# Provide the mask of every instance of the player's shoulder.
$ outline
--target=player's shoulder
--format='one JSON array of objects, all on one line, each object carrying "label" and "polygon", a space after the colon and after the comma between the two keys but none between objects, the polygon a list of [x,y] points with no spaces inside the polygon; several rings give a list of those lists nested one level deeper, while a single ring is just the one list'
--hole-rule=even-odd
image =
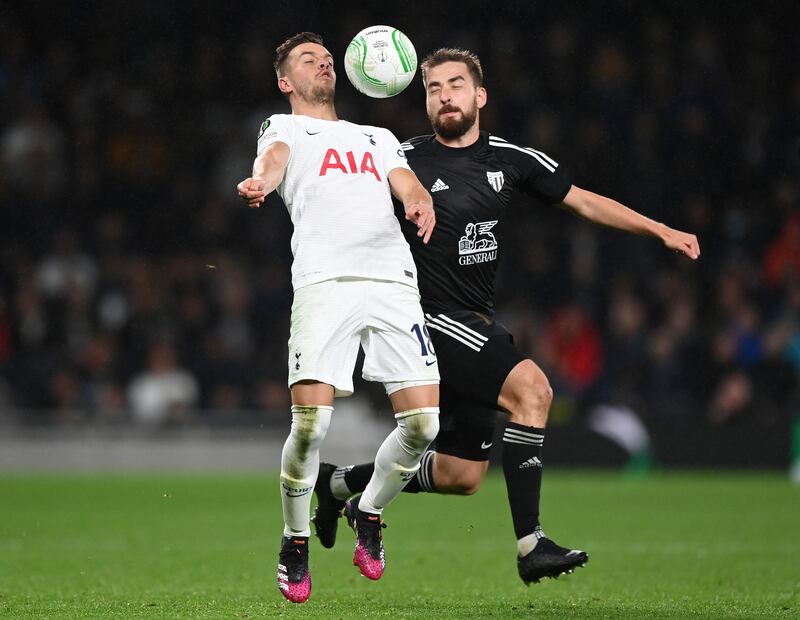
[{"label": "player's shoulder", "polygon": [[297,121],[297,119],[294,115],[290,114],[282,113],[275,113],[267,116],[264,122],[275,123],[293,123]]},{"label": "player's shoulder", "polygon": [[257,136],[257,152],[259,155],[266,149],[276,142],[282,142],[291,146],[296,132],[293,126],[291,115],[283,114],[273,114],[269,116],[260,124]]},{"label": "player's shoulder", "polygon": [[543,152],[532,147],[518,144],[507,140],[494,134],[486,133],[487,138],[486,143],[491,150],[501,159],[512,162],[519,165],[528,165],[539,164],[552,172],[560,165],[552,158]]},{"label": "player's shoulder", "polygon": [[413,137],[401,143],[401,148],[408,155],[410,151],[415,151],[415,154],[429,150],[431,144],[434,139],[434,135],[430,134],[431,135],[424,135]]},{"label": "player's shoulder", "polygon": [[396,140],[397,139],[393,132],[387,128],[383,127],[363,124],[357,124],[349,121],[341,120],[340,123],[352,130],[370,136],[378,137],[379,136],[390,136]]},{"label": "player's shoulder", "polygon": [[532,148],[527,146],[518,144],[510,141],[497,135],[487,132],[486,137],[486,143],[489,148],[497,152],[499,156],[507,155],[514,156],[517,152],[529,158],[533,157]]},{"label": "player's shoulder", "polygon": [[277,128],[285,128],[288,124],[293,122],[291,114],[276,113],[278,114],[272,114],[266,117],[260,125],[259,130],[259,137],[263,136],[269,129],[275,130]]}]

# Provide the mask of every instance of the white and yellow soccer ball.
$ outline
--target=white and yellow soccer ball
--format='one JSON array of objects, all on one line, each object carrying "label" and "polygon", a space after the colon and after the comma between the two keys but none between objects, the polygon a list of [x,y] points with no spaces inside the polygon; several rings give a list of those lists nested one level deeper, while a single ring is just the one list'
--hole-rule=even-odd
[{"label": "white and yellow soccer ball", "polygon": [[345,54],[344,65],[347,77],[356,89],[366,95],[376,98],[385,98],[397,95],[405,89],[413,80],[417,67],[417,56],[413,45],[406,35],[399,30],[389,26],[376,25],[364,29],[355,36],[348,46]]}]

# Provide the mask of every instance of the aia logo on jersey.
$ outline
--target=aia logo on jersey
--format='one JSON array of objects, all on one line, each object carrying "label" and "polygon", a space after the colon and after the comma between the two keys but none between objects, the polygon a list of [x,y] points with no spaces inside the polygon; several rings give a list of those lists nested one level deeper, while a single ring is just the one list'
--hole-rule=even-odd
[{"label": "aia logo on jersey", "polygon": [[374,163],[373,155],[368,151],[361,156],[359,166],[356,162],[356,157],[353,151],[347,151],[344,155],[344,159],[335,149],[329,148],[326,153],[318,176],[326,176],[329,171],[337,170],[345,174],[372,174],[378,182],[382,182]]}]

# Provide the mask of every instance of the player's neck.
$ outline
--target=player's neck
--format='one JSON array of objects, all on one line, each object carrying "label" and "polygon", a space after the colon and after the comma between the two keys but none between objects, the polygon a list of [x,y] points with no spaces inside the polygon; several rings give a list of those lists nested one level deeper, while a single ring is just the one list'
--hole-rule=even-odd
[{"label": "player's neck", "polygon": [[437,133],[435,136],[437,141],[448,147],[455,148],[462,148],[470,146],[478,140],[480,136],[480,131],[477,121],[465,134],[457,138],[449,139],[444,138]]},{"label": "player's neck", "polygon": [[294,101],[292,104],[292,113],[296,115],[302,115],[322,120],[333,121],[337,121],[338,119],[333,103],[311,103],[303,101]]}]

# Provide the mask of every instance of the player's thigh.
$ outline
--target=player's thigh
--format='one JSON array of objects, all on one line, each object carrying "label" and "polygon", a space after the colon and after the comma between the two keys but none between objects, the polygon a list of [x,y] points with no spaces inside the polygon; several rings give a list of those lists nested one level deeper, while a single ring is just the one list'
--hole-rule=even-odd
[{"label": "player's thigh", "polygon": [[302,380],[291,385],[291,397],[292,405],[324,405],[333,406],[335,388],[331,384],[310,380]]},{"label": "player's thigh", "polygon": [[[501,389],[498,399],[500,408],[513,414],[525,411],[541,411],[546,414],[552,401],[553,391],[545,374],[537,364],[529,359],[525,359],[516,365],[508,375]],[[544,419],[530,422],[534,424],[544,423]]]},{"label": "player's thigh", "polygon": [[[401,382],[397,383],[391,382],[386,384],[387,391],[394,410],[397,413],[414,409],[432,407],[437,407],[439,404],[439,388],[438,384],[426,384],[412,385],[418,382]],[[393,390],[395,386],[408,386]]]},{"label": "player's thigh", "polygon": [[497,409],[498,398],[509,373],[526,357],[514,346],[512,337],[503,327],[473,312],[456,312],[447,314],[426,315],[426,320],[436,350],[442,381],[463,398],[493,410]]},{"label": "player's thigh", "polygon": [[[387,384],[387,391],[393,391],[405,382],[411,382],[410,387],[438,384],[439,378],[436,356],[425,329],[423,314],[419,302],[419,293],[412,286],[391,282],[371,282],[367,328],[362,334],[361,343],[365,353],[363,376],[366,380],[377,381]],[[423,395],[425,391],[417,390],[416,394]]]},{"label": "player's thigh", "polygon": [[471,462],[488,463],[499,415],[496,410],[464,397],[444,381],[440,386],[440,429],[435,442],[437,453]]},{"label": "player's thigh", "polygon": [[333,386],[338,397],[353,393],[352,376],[358,351],[362,322],[365,292],[357,281],[329,280],[298,289],[295,293],[292,308],[288,361],[288,377],[290,386],[303,382],[319,382]]}]

